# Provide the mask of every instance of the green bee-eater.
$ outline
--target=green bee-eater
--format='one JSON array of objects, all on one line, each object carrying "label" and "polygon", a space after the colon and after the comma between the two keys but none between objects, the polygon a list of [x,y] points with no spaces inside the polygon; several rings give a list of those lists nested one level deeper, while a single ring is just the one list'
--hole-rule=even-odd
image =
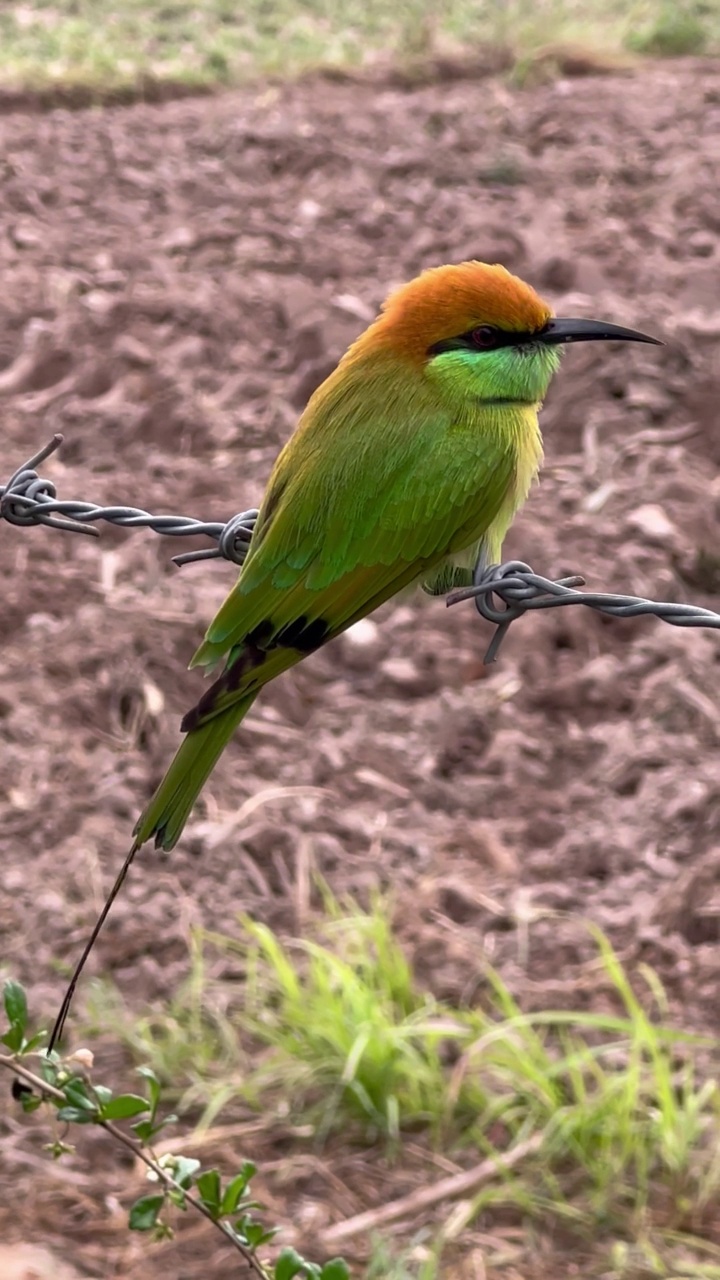
[{"label": "green bee-eater", "polygon": [[502,542],[540,467],[543,450],[537,415],[560,358],[561,343],[599,339],[657,341],[638,332],[598,321],[558,319],[532,288],[500,266],[473,261],[428,270],[390,296],[378,317],[349,349],[330,376],[311,397],[295,431],[274,464],[240,578],[210,625],[191,665],[212,670],[223,663],[223,671],[181,723],[185,738],[134,831],[136,848],[152,837],[167,851],[176,844],[193,805],[218,758],[264,685],[416,580],[434,595],[471,581],[472,566],[482,553],[488,563],[499,562]]}]

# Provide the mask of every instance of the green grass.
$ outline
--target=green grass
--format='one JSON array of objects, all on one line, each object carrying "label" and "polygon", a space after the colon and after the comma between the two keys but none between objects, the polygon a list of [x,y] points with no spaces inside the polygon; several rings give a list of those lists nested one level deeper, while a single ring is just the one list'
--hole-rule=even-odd
[{"label": "green grass", "polygon": [[711,40],[711,25],[707,18],[718,8],[713,4],[696,4],[678,5],[672,0],[667,0],[660,5],[653,20],[630,33],[628,39],[629,46],[637,52],[666,57],[699,54],[705,50]]},{"label": "green grass", "polygon": [[440,1250],[417,1242],[405,1248],[394,1246],[387,1241],[379,1238],[373,1242],[372,1254],[362,1280],[440,1280]]},{"label": "green grass", "polygon": [[670,55],[720,47],[720,14],[716,0],[540,0],[397,0],[192,0],[27,0],[16,5],[0,5],[0,85],[17,88],[83,87],[100,92],[136,85],[149,77],[193,87],[239,82],[268,73],[293,74],[322,65],[360,67],[380,58],[403,63],[439,50],[466,54],[482,43],[508,45],[522,58],[553,41],[579,42],[590,50],[611,52],[625,48]]},{"label": "green grass", "polygon": [[[420,989],[392,932],[389,905],[378,899],[367,913],[326,896],[327,915],[312,937],[283,943],[266,927],[243,917],[238,936],[194,939],[189,981],[167,1008],[137,1018],[104,994],[95,1007],[95,1028],[119,1034],[138,1061],[148,1062],[185,1105],[204,1106],[203,1124],[233,1102],[299,1125],[318,1142],[338,1131],[369,1147],[379,1142],[401,1160],[404,1135],[425,1132],[426,1140],[448,1154],[472,1151],[474,1160],[506,1150],[536,1134],[543,1136],[540,1154],[451,1212],[437,1241],[455,1240],[478,1215],[497,1208],[558,1225],[586,1240],[600,1240],[618,1278],[633,1275],[639,1250],[657,1275],[720,1277],[720,1250],[701,1237],[712,1230],[713,1207],[720,1192],[720,1089],[716,1080],[702,1078],[696,1061],[708,1045],[669,1026],[663,991],[654,972],[643,969],[635,989],[607,941],[598,933],[598,978],[612,991],[616,1013],[553,1011],[525,1014],[497,974],[489,972],[481,1006],[455,1009],[439,1003]],[[232,983],[211,977],[203,951],[225,970],[232,963],[243,980]]]}]

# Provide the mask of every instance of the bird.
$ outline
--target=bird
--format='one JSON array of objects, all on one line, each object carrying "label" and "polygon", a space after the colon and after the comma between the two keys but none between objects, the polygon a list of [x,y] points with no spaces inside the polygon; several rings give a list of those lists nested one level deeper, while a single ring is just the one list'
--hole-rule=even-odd
[{"label": "bird", "polygon": [[237,582],[215,616],[190,664],[216,677],[180,724],[185,737],[135,827],[131,846],[72,975],[50,1038],[49,1049],[58,1042],[83,968],[138,850],[149,840],[166,852],[174,848],[200,793],[226,746],[263,687],[404,589],[417,584],[435,596],[472,583],[474,565],[499,562],[503,539],[540,469],[543,453],[538,415],[565,346],[579,341],[618,340],[663,344],[641,332],[603,321],[559,318],[531,286],[500,265],[473,260],[430,268],[389,295],[377,316],[312,396],[272,469]]},{"label": "bird", "polygon": [[175,847],[197,798],[232,735],[265,685],[413,583],[436,595],[470,583],[475,562],[498,563],[504,537],[539,471],[544,451],[537,416],[566,344],[597,339],[660,343],[640,331],[590,319],[559,319],[532,287],[500,265],[472,260],[428,269],[390,294],[378,315],[312,396],[272,469],[239,578],[210,625],[190,665],[219,675],[182,721],[183,742],[135,828],[133,851],[152,838],[163,851]]}]

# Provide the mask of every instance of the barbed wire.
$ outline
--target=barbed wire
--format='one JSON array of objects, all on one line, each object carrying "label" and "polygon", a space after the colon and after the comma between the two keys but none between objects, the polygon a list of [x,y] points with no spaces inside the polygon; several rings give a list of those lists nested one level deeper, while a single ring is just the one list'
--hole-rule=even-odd
[{"label": "barbed wire", "polygon": [[146,527],[159,534],[171,536],[204,535],[216,541],[217,546],[186,553],[173,557],[174,563],[180,565],[206,559],[223,558],[241,566],[244,561],[258,512],[254,508],[241,513],[226,522],[207,522],[190,517],[170,515],[153,515],[140,509],[123,505],[105,507],[86,502],[70,500],[57,500],[54,482],[39,477],[35,468],[61,446],[64,437],[57,433],[51,441],[23,464],[0,489],[0,517],[13,525],[23,527],[42,525],[68,532],[100,536],[90,523],[103,521],[128,529]]},{"label": "barbed wire", "polygon": [[[485,665],[494,662],[510,624],[530,611],[573,605],[583,605],[600,613],[619,618],[653,616],[673,626],[720,629],[720,614],[705,608],[685,603],[654,601],[646,598],[612,593],[578,591],[576,587],[584,585],[585,579],[580,574],[556,580],[538,575],[523,561],[510,561],[498,566],[478,566],[475,572],[475,585],[452,592],[445,602],[450,606],[468,599],[474,599],[476,609],[484,619],[496,625],[496,632],[484,657]],[[492,603],[494,594],[504,603],[502,608]]]},{"label": "barbed wire", "polygon": [[[245,561],[258,509],[244,511],[225,522],[199,520],[190,516],[154,515],[130,506],[100,506],[92,503],[57,499],[55,484],[38,476],[35,468],[61,446],[64,437],[57,433],[51,441],[17,469],[5,485],[0,485],[0,518],[20,528],[40,525],[69,532],[99,536],[92,524],[100,520],[127,529],[143,527],[165,536],[203,535],[213,540],[217,545],[171,557],[179,565],[221,557],[239,566]],[[497,628],[483,660],[487,664],[494,662],[511,623],[529,612],[579,604],[611,617],[653,616],[673,626],[720,629],[720,613],[687,603],[654,601],[650,599],[613,593],[578,591],[586,579],[578,574],[554,580],[538,574],[522,561],[510,561],[498,566],[479,563],[474,573],[474,585],[451,592],[445,603],[450,606],[472,598],[479,614]]]}]

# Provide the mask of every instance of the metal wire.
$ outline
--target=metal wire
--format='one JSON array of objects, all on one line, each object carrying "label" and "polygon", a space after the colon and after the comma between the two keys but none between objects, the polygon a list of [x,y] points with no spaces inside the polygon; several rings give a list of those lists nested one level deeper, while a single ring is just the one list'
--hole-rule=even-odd
[{"label": "metal wire", "polygon": [[[579,604],[610,616],[623,618],[649,615],[675,626],[720,629],[720,614],[702,607],[683,603],[654,601],[644,598],[613,593],[583,592],[577,590],[586,580],[579,574],[553,581],[537,574],[523,561],[510,561],[498,566],[477,565],[474,586],[452,592],[445,603],[450,606],[468,599],[474,599],[478,613],[497,628],[484,659],[485,665],[494,662],[511,622],[531,611]],[[504,607],[493,604],[493,595],[498,596]]]},{"label": "metal wire", "polygon": [[5,485],[0,485],[0,517],[16,526],[27,527],[38,524],[64,531],[99,536],[89,523],[101,520],[125,528],[147,527],[159,534],[171,536],[204,535],[216,541],[217,546],[173,556],[173,561],[179,565],[196,561],[221,557],[240,565],[244,562],[257,513],[257,509],[250,509],[235,516],[227,522],[204,522],[191,517],[168,515],[154,515],[130,506],[101,507],[88,502],[56,500],[56,487],[51,481],[40,478],[34,468],[59,448],[63,441],[62,435],[56,434],[52,441],[21,466]]},{"label": "metal wire", "polygon": [[[156,515],[128,506],[101,507],[87,502],[57,500],[54,483],[39,477],[35,468],[60,447],[64,438],[59,434],[15,472],[5,486],[0,484],[0,518],[22,528],[38,524],[70,532],[99,536],[90,522],[103,521],[125,528],[145,527],[167,536],[203,535],[213,540],[216,546],[175,556],[172,560],[178,565],[220,557],[241,566],[245,560],[258,510],[246,510],[224,523],[201,521],[191,517]],[[474,574],[474,585],[452,592],[445,601],[449,606],[472,598],[480,615],[497,628],[483,661],[487,664],[494,662],[511,623],[531,611],[579,604],[613,617],[653,616],[673,626],[720,629],[720,614],[698,606],[609,593],[579,591],[585,580],[580,574],[555,580],[537,574],[522,561],[511,561],[496,567],[479,563]],[[492,601],[496,595],[501,604]]]}]

